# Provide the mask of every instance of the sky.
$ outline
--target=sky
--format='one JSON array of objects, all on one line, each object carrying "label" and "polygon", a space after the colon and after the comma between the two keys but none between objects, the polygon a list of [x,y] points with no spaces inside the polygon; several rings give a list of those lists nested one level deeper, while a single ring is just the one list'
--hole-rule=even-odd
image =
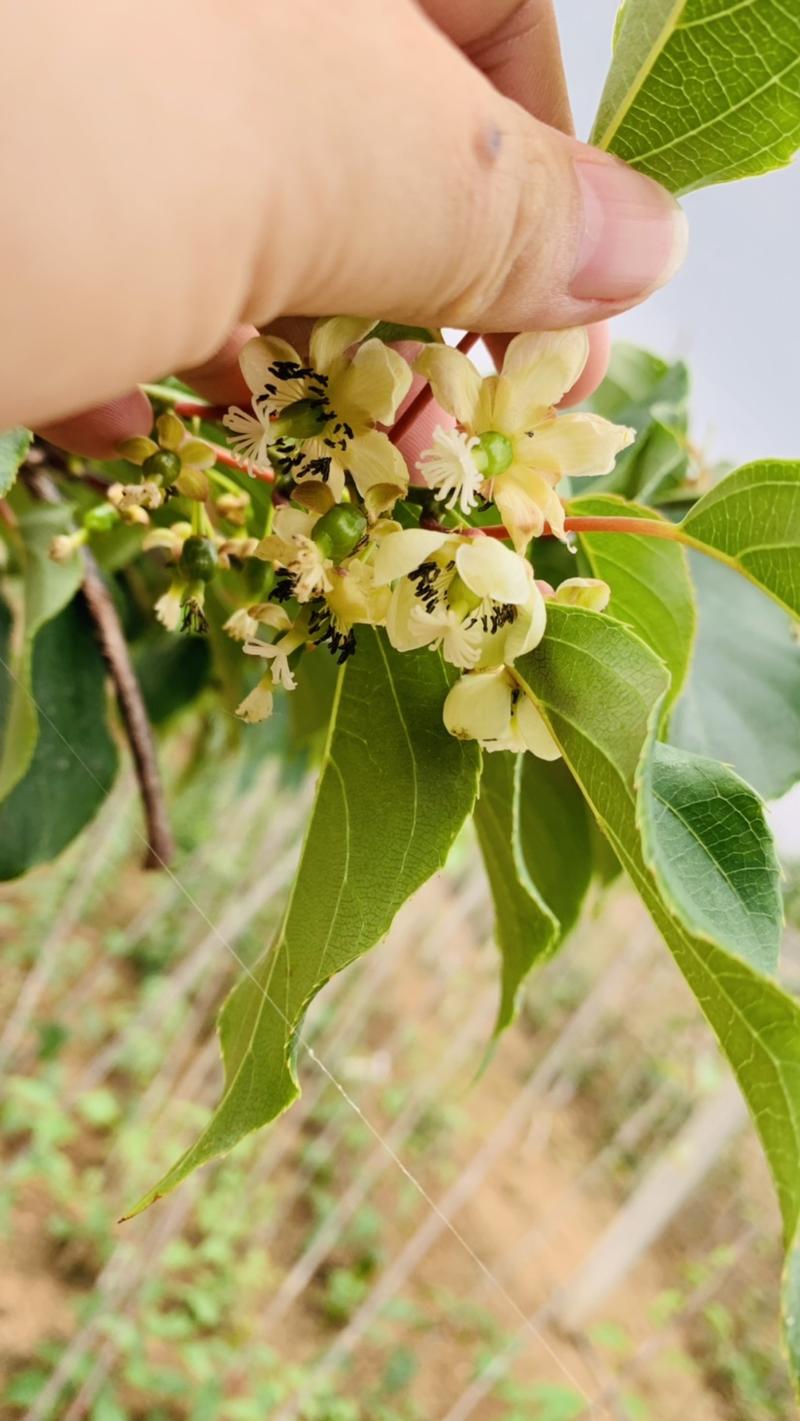
[{"label": "sky", "polygon": [[[690,247],[685,266],[668,287],[614,323],[616,336],[648,347],[665,358],[686,357],[693,375],[694,434],[710,455],[738,464],[759,456],[800,457],[798,330],[800,326],[800,164],[760,178],[719,185],[690,195],[682,201],[690,223]],[[611,36],[617,0],[556,0],[563,48],[578,136],[588,138],[610,58]]]}]

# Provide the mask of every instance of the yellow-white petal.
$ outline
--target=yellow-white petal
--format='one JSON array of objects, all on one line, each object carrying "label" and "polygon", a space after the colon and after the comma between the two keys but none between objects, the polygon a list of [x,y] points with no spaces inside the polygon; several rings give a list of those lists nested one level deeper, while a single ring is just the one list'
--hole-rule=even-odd
[{"label": "yellow-white petal", "polygon": [[[256,336],[246,343],[239,354],[239,364],[246,383],[253,394],[261,394],[267,382],[273,383],[274,378],[269,368],[277,362],[285,362],[302,366],[303,363],[295,349],[287,342],[276,336]],[[302,387],[299,394],[293,392],[292,398],[302,398]]]},{"label": "yellow-white petal", "polygon": [[216,453],[206,441],[199,439],[190,439],[181,445],[179,452],[183,467],[188,466],[203,470],[211,468],[216,463]]},{"label": "yellow-white petal", "polygon": [[271,677],[267,674],[239,705],[236,709],[236,714],[247,723],[254,724],[269,718],[273,709],[273,698]]},{"label": "yellow-white petal", "polygon": [[340,631],[345,631],[358,624],[381,625],[386,621],[392,594],[387,586],[377,588],[374,584],[371,566],[353,559],[345,567],[331,569],[331,587],[325,594],[328,608],[332,612],[335,624]]},{"label": "yellow-white petal", "polygon": [[[575,328],[553,332],[528,332],[518,335],[509,343],[500,373],[514,388],[520,411],[524,408],[529,411],[557,404],[575,383],[585,367],[589,352],[589,340],[585,328]],[[524,419],[517,426],[518,432],[527,426]]]},{"label": "yellow-white petal", "polygon": [[408,468],[402,455],[385,434],[374,429],[354,438],[347,452],[347,465],[370,516],[374,517],[392,507],[399,497],[407,491],[409,477]]},{"label": "yellow-white petal", "polygon": [[508,733],[511,713],[512,693],[505,669],[501,668],[465,675],[453,685],[444,702],[443,715],[445,726],[451,735],[464,740],[475,739],[483,743],[499,740]]},{"label": "yellow-white petal", "polygon": [[299,485],[306,483],[318,483],[328,489],[334,502],[341,502],[345,487],[345,470],[341,461],[347,457],[343,454],[334,454],[321,437],[304,441],[302,449],[304,461],[294,472],[295,481]]},{"label": "yellow-white petal", "polygon": [[448,541],[450,534],[418,529],[404,529],[396,533],[389,534],[382,538],[377,548],[373,564],[375,585],[384,585],[406,576],[428,559]]},{"label": "yellow-white petal", "polygon": [[481,375],[466,355],[452,347],[437,344],[426,346],[415,362],[415,370],[428,380],[437,403],[446,411],[452,415],[472,433],[481,391]]},{"label": "yellow-white petal", "polygon": [[330,371],[329,400],[338,417],[348,423],[357,434],[377,423],[390,424],[394,422],[398,406],[408,392],[412,379],[411,368],[402,356],[379,340],[372,339],[367,341],[357,349],[352,359],[339,362]]},{"label": "yellow-white petal", "polygon": [[580,578],[565,579],[556,590],[552,600],[560,604],[583,607],[596,612],[603,612],[610,602],[611,590],[608,584],[600,579]]},{"label": "yellow-white petal", "polygon": [[377,323],[376,319],[343,316],[323,319],[315,323],[310,337],[310,361],[315,370],[323,374],[327,373],[332,364],[352,345],[364,340]]},{"label": "yellow-white petal", "polygon": [[516,620],[508,629],[503,645],[503,659],[508,666],[518,658],[533,650],[541,641],[546,628],[546,601],[534,581],[528,603],[522,607]]},{"label": "yellow-white petal", "polygon": [[635,430],[611,422],[595,414],[579,412],[551,417],[535,427],[527,438],[517,444],[516,456],[519,461],[539,470],[565,476],[605,475],[612,470],[618,453],[635,440]]},{"label": "yellow-white petal", "polygon": [[493,481],[491,496],[508,530],[517,552],[524,552],[531,538],[541,536],[546,521],[557,536],[563,536],[564,524],[563,504],[545,477],[521,466],[512,466],[512,470]]},{"label": "yellow-white petal", "polygon": [[167,411],[161,414],[156,422],[156,429],[160,446],[173,452],[178,450],[186,437],[186,430],[180,418],[172,411]]},{"label": "yellow-white petal", "polygon": [[500,603],[520,604],[527,601],[533,581],[532,568],[526,560],[493,538],[485,536],[461,540],[456,555],[457,570],[463,581],[474,594],[482,599],[487,598]]},{"label": "yellow-white petal", "polygon": [[435,611],[429,614],[422,609],[411,582],[404,578],[394,588],[386,614],[386,629],[390,642],[395,649],[402,652],[418,649],[438,639],[445,629],[446,609],[440,614]]},{"label": "yellow-white petal", "polygon": [[287,504],[276,509],[273,521],[273,534],[285,542],[292,542],[296,536],[310,537],[314,526],[318,520],[318,514]]},{"label": "yellow-white petal", "polygon": [[561,757],[561,751],[539,711],[527,696],[523,695],[517,702],[514,719],[516,730],[526,749],[543,760],[552,761]]},{"label": "yellow-white petal", "polygon": [[137,465],[141,466],[147,458],[158,451],[159,447],[157,443],[145,436],[136,436],[121,442],[119,449],[124,458]]}]

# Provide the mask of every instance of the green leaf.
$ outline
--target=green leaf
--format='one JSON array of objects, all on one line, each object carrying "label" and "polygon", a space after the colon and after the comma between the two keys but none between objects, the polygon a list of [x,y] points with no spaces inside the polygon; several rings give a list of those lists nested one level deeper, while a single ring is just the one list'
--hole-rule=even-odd
[{"label": "green leaf", "polygon": [[207,639],[197,636],[173,634],[151,626],[147,635],[137,642],[132,655],[134,669],[141,688],[149,719],[155,725],[160,725],[188,706],[199,696],[209,679],[211,657]]},{"label": "green leaf", "polygon": [[5,497],[13,486],[19,469],[28,454],[32,440],[32,433],[24,427],[17,427],[10,430],[0,433],[0,497]]},{"label": "green leaf", "polygon": [[689,552],[690,570],[697,600],[698,632],[688,680],[671,718],[669,739],[676,746],[728,763],[766,799],[778,799],[800,779],[800,646],[793,636],[790,618],[759,590],[728,567],[698,553]]},{"label": "green leaf", "polygon": [[33,646],[38,632],[70,602],[82,581],[83,563],[78,556],[61,565],[48,557],[48,550],[54,536],[71,531],[70,508],[60,505],[34,508],[19,519],[19,531],[22,539],[24,563],[23,582],[24,615],[19,650],[11,659],[12,691],[0,764],[0,802],[4,799],[24,775],[32,759],[38,732],[38,716],[30,693]]},{"label": "green leaf", "polygon": [[479,797],[475,812],[475,824],[495,907],[497,944],[502,957],[501,996],[494,1032],[495,1038],[501,1034],[516,1016],[520,988],[533,966],[549,957],[555,949],[560,935],[558,920],[538,893],[528,874],[519,841],[519,788],[523,757],[497,751],[485,757]]},{"label": "green leaf", "polygon": [[800,11],[783,0],[627,0],[615,37],[614,53],[591,139],[596,146],[608,149],[679,194],[707,185],[760,174],[789,163],[800,142]]},{"label": "green leaf", "polygon": [[380,321],[370,333],[370,338],[377,338],[386,343],[396,342],[432,343],[442,343],[443,338],[440,330],[425,327]]},{"label": "green leaf", "polygon": [[384,636],[364,628],[359,629],[358,652],[342,669],[317,796],[291,898],[274,944],[227,1000],[219,1022],[225,1069],[225,1093],[202,1135],[134,1209],[136,1213],[170,1190],[201,1164],[232,1148],[242,1137],[281,1114],[299,1095],[295,1059],[303,1017],[311,1000],[329,978],[367,951],[385,934],[402,903],[445,862],[453,840],[473,807],[481,768],[477,745],[449,737],[442,722],[442,704],[452,678],[439,656],[427,651],[399,654],[390,648]]},{"label": "green leaf", "polygon": [[[83,606],[76,599],[41,629],[33,648],[31,692],[41,710],[38,738],[28,768],[0,808],[0,880],[12,879],[37,864],[53,859],[89,822],[110,790],[117,768],[117,752],[107,726],[106,669]],[[0,707],[13,697],[13,685],[6,670],[10,615],[4,603],[0,603]]]},{"label": "green leaf", "polygon": [[583,797],[562,761],[547,762],[525,753],[521,758],[518,811],[518,831],[520,852],[529,877],[540,896],[555,915],[560,925],[559,943],[565,939],[576,923],[591,880],[593,868],[592,837],[592,822]]},{"label": "green leaf", "polygon": [[746,465],[727,476],[697,502],[679,525],[683,541],[726,562],[753,581],[796,617],[800,617],[800,461],[765,460]]},{"label": "green leaf", "polygon": [[[645,644],[616,622],[582,610],[550,607],[547,633],[538,650],[516,663],[516,670],[545,716],[598,821],[639,892],[708,1019],[736,1075],[764,1146],[782,1208],[787,1247],[793,1247],[800,1215],[800,1008],[778,985],[720,944],[719,937],[687,929],[651,871],[655,853],[664,861],[658,846],[648,840],[645,862],[637,820],[637,783],[645,795],[654,735],[668,685],[667,673]],[[800,1376],[800,1333],[795,1304],[800,1288],[800,1262],[792,1253],[787,1268],[787,1335],[796,1376]]]},{"label": "green leaf", "polygon": [[597,491],[619,494],[651,504],[668,497],[684,483],[688,466],[688,446],[687,441],[689,377],[686,365],[682,361],[671,365],[648,352],[623,342],[613,346],[607,377],[587,403],[589,408],[614,422],[635,428],[636,441],[618,456],[614,468],[609,474],[575,481],[576,492]]},{"label": "green leaf", "polygon": [[774,973],[778,963],[783,923],[779,865],[761,802],[751,788],[726,766],[665,744],[656,743],[644,770],[646,782],[640,805],[643,836],[664,897],[677,908],[684,923],[763,972]]},{"label": "green leaf", "polygon": [[[691,658],[695,627],[695,611],[693,589],[685,550],[676,542],[626,534],[604,533],[579,534],[579,546],[589,565],[591,575],[607,582],[613,591],[608,613],[634,630],[660,657],[670,671],[671,684],[666,703],[668,707],[678,696],[686,678]],[[590,495],[570,501],[569,514],[584,516],[621,516],[653,520],[653,511],[612,496]]]}]

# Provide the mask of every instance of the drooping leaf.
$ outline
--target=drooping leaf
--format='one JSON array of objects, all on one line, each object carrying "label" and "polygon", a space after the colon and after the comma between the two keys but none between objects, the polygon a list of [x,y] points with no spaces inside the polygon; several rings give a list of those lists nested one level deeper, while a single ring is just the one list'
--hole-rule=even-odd
[{"label": "drooping leaf", "polygon": [[[547,720],[597,819],[630,876],[705,1013],[737,1077],[765,1149],[782,1210],[787,1248],[793,1251],[800,1214],[800,1006],[740,955],[734,955],[719,943],[719,936],[692,931],[682,922],[677,904],[668,898],[653,872],[654,864],[664,876],[663,852],[651,835],[644,848],[637,819],[637,782],[647,794],[647,768],[668,682],[667,673],[643,642],[612,620],[582,610],[555,607],[550,610],[547,633],[539,648],[515,666]],[[796,1377],[800,1376],[800,1329],[794,1309],[800,1264],[791,1251],[787,1271],[786,1333]]]},{"label": "drooping leaf", "polygon": [[137,642],[132,657],[134,669],[141,688],[149,719],[156,725],[161,725],[194,701],[208,681],[211,659],[207,640],[199,636],[177,635],[152,627],[146,636]]},{"label": "drooping leaf", "polygon": [[687,440],[689,377],[686,365],[681,361],[671,365],[653,354],[621,341],[613,346],[607,377],[587,402],[589,409],[615,422],[636,429],[636,441],[618,455],[613,470],[607,475],[573,480],[575,494],[604,491],[652,504],[670,497],[684,482],[688,466],[688,444]]},{"label": "drooping leaf", "polygon": [[679,194],[714,183],[760,174],[789,163],[800,142],[800,12],[784,0],[627,0],[615,37],[614,52],[592,136],[593,143],[614,153]]},{"label": "drooping leaf", "polygon": [[32,433],[24,427],[16,427],[0,433],[0,497],[5,497],[12,487],[16,479],[18,471],[27,456],[32,440]]},{"label": "drooping leaf", "polygon": [[496,938],[502,961],[501,996],[494,1032],[496,1038],[506,1029],[516,1014],[520,988],[534,965],[550,956],[560,936],[558,920],[537,891],[528,874],[519,840],[519,787],[522,759],[507,752],[496,752],[485,757],[475,818],[478,838],[489,881],[495,910]]},{"label": "drooping leaf", "polygon": [[[106,669],[90,623],[77,598],[41,628],[33,647],[31,693],[40,711],[38,736],[28,768],[0,807],[0,880],[12,879],[37,864],[53,859],[90,821],[111,788],[117,770],[117,752],[107,725]],[[0,603],[0,705],[13,699],[13,684],[6,669],[10,615],[4,603]]]},{"label": "drooping leaf", "polygon": [[529,878],[560,924],[559,943],[566,938],[576,923],[592,877],[592,823],[584,799],[562,761],[546,762],[526,753],[521,758],[519,777],[518,822],[519,849]]},{"label": "drooping leaf", "polygon": [[335,698],[338,670],[336,659],[323,648],[303,655],[296,673],[297,686],[290,699],[289,709],[291,741],[296,750],[304,754],[321,751]]},{"label": "drooping leaf", "polygon": [[22,628],[17,652],[11,655],[10,665],[12,688],[0,765],[0,802],[6,797],[26,772],[34,752],[38,730],[38,718],[30,692],[33,647],[37,633],[71,601],[82,579],[83,565],[79,556],[57,564],[47,555],[53,537],[70,531],[70,511],[65,505],[36,507],[20,516],[19,525],[24,557],[23,590],[24,607]]},{"label": "drooping leaf", "polygon": [[[609,614],[630,627],[661,657],[670,672],[671,682],[666,704],[670,706],[679,694],[685,680],[691,658],[696,621],[693,591],[685,549],[675,542],[625,534],[603,533],[580,533],[579,545],[593,576],[606,581],[612,590]],[[569,514],[602,517],[622,516],[652,520],[656,516],[652,510],[611,496],[590,495],[570,501]]]},{"label": "drooping leaf", "polygon": [[686,543],[710,554],[734,567],[767,592],[796,617],[800,617],[800,461],[765,460],[746,465],[727,476],[694,505],[680,525],[682,538]]},{"label": "drooping leaf", "polygon": [[728,763],[765,799],[778,799],[800,779],[800,646],[793,636],[790,618],[759,590],[727,566],[690,551],[690,570],[697,600],[698,632],[688,680],[671,717],[669,739],[676,746]]},{"label": "drooping leaf", "polygon": [[760,799],[734,772],[720,763],[656,742],[643,770],[645,780],[640,813],[645,841],[664,896],[680,910],[681,921],[767,974],[776,972],[783,924],[779,865]]},{"label": "drooping leaf", "polygon": [[274,944],[227,1000],[219,1021],[225,1071],[225,1093],[200,1138],[136,1206],[136,1213],[173,1188],[198,1166],[233,1147],[245,1135],[278,1116],[298,1095],[295,1057],[305,1009],[326,981],[373,946],[385,933],[401,904],[445,862],[451,843],[474,806],[481,766],[477,745],[449,737],[442,722],[442,703],[452,678],[439,656],[428,652],[397,654],[382,634],[360,628],[357,654],[342,669],[315,805],[290,901]]}]

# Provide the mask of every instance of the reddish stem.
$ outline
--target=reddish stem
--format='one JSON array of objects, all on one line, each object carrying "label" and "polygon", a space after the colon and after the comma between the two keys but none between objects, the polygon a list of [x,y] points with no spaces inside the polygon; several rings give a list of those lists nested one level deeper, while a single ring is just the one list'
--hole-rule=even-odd
[{"label": "reddish stem", "polygon": [[[591,532],[642,536],[671,541],[681,541],[676,525],[656,520],[608,516],[567,516],[565,520],[565,531],[579,533]],[[506,527],[500,524],[446,530],[432,519],[424,518],[420,520],[422,526],[469,536],[486,536],[501,540],[510,539],[511,535]],[[549,525],[545,524],[541,537],[556,537]]]},{"label": "reddish stem", "polygon": [[246,461],[242,460],[225,448],[210,441],[206,441],[215,454],[216,461],[223,465],[249,474],[256,479],[269,483],[274,483],[275,479],[274,470],[255,466],[248,468]]},{"label": "reddish stem", "polygon": [[[390,432],[392,443],[397,444],[414,425],[420,416],[433,401],[434,397],[430,385],[426,383],[395,423]],[[478,334],[468,331],[461,339],[456,348],[466,355],[482,337]]]},{"label": "reddish stem", "polygon": [[230,406],[224,405],[216,405],[203,402],[181,401],[172,406],[173,410],[179,417],[186,418],[198,417],[208,421],[220,421]]}]

